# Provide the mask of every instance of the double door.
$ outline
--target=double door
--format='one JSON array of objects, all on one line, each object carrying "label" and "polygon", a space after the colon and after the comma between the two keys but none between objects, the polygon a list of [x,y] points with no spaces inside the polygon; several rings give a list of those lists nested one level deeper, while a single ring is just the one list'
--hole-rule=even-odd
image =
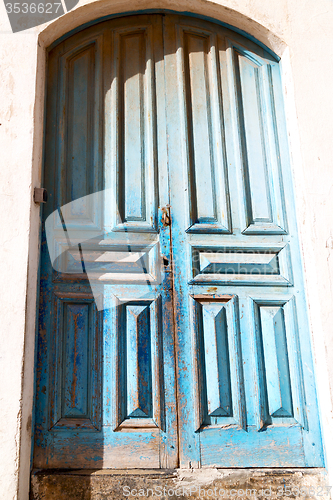
[{"label": "double door", "polygon": [[190,17],[167,14],[151,14],[108,20],[84,30],[60,43],[49,54],[45,148],[45,184],[50,195],[43,214],[34,465],[39,468],[122,468],[323,466],[323,460],[310,344],[278,61],[262,48],[222,26]]}]

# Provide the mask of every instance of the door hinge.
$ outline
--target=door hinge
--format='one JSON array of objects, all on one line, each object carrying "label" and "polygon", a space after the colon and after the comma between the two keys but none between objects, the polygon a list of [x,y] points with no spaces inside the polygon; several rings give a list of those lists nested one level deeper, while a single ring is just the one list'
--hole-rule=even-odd
[{"label": "door hinge", "polygon": [[34,190],[34,202],[37,203],[46,203],[48,198],[47,191],[45,188],[39,188],[35,187]]}]

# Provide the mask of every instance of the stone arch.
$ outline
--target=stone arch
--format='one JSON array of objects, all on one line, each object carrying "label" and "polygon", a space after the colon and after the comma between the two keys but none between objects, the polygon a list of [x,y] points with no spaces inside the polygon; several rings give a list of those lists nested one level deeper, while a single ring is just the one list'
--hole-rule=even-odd
[{"label": "stone arch", "polygon": [[237,10],[226,6],[229,2],[224,0],[217,2],[209,0],[183,0],[179,1],[173,0],[134,0],[129,4],[123,0],[117,0],[110,5],[109,0],[94,0],[72,10],[49,24],[39,33],[39,45],[44,48],[48,47],[60,38],[81,27],[92,24],[102,18],[121,16],[131,14],[166,10],[172,12],[200,16],[223,23],[236,30],[240,30],[243,34],[254,38],[275,53],[279,58],[283,54],[286,44],[272,21],[268,19],[266,23],[262,24],[256,21],[250,7],[246,6]]}]

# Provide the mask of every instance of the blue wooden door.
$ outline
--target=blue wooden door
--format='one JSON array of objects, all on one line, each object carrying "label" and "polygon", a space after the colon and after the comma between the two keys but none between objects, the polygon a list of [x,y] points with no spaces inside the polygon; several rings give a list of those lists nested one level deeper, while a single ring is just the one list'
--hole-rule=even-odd
[{"label": "blue wooden door", "polygon": [[323,466],[323,460],[300,255],[298,244],[293,191],[278,63],[270,54],[232,31],[196,19],[183,17],[166,17],[164,36],[166,63],[167,126],[172,222],[172,252],[174,260],[174,303],[177,338],[180,463],[182,467],[215,466],[226,467]]},{"label": "blue wooden door", "polygon": [[199,467],[204,466],[235,467],[323,466],[323,461],[307,318],[278,62],[266,51],[233,32],[215,24],[189,17],[157,14],[113,19],[93,26],[63,41],[49,52],[45,154],[45,184],[50,195],[43,214],[34,465],[39,468]]}]

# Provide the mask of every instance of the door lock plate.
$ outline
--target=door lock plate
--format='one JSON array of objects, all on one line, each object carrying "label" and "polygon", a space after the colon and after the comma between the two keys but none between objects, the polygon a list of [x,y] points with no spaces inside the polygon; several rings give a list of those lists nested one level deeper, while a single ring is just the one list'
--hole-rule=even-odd
[{"label": "door lock plate", "polygon": [[162,208],[162,222],[163,226],[170,226],[171,224],[170,207],[170,205],[166,205],[166,206]]}]

